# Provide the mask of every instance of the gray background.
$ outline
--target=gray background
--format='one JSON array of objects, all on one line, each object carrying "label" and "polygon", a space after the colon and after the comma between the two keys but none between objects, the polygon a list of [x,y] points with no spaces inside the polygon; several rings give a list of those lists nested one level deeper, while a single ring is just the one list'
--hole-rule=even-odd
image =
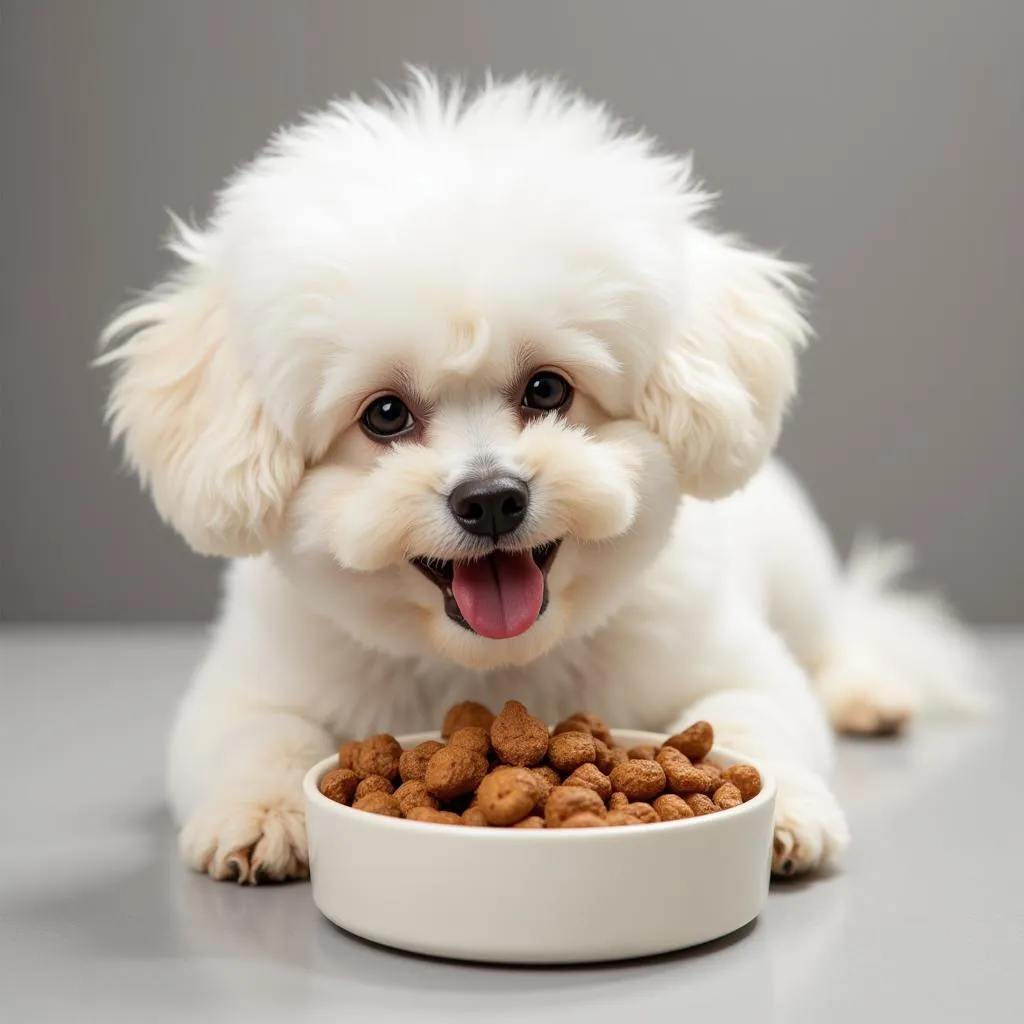
[{"label": "gray background", "polygon": [[721,223],[812,265],[817,281],[814,320],[821,338],[806,360],[802,395],[783,445],[845,547],[860,526],[913,540],[922,554],[922,580],[940,585],[977,621],[1020,621],[1024,615],[1024,557],[1018,534],[1024,507],[1024,281],[1022,277],[1024,130],[1024,5],[1014,0],[724,3],[506,0],[374,0],[23,0],[3,5],[0,98],[3,219],[0,516],[0,612],[6,620],[203,619],[215,607],[217,564],[192,556],[156,516],[108,448],[100,420],[105,380],[87,367],[103,319],[131,292],[149,284],[167,265],[156,244],[167,226],[163,208],[202,215],[221,178],[253,153],[276,126],[333,95],[399,81],[406,60],[448,71],[555,71],[648,127],[674,148],[695,150],[698,170],[723,196]]}]

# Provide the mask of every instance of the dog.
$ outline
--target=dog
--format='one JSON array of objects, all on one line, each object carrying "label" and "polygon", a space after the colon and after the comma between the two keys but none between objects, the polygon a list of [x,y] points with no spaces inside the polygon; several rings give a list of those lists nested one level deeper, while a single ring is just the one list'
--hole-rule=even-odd
[{"label": "dog", "polygon": [[669,154],[598,105],[546,79],[489,80],[476,91],[415,71],[403,93],[340,101],[279,134],[226,185],[205,228],[174,222],[175,273],[109,324],[100,361],[115,369],[107,413],[112,433],[163,516],[198,553],[232,558],[213,641],[179,710],[169,746],[169,790],[185,862],[215,878],[256,884],[306,876],[308,867],[300,778],[342,738],[431,728],[449,704],[471,698],[496,708],[513,696],[553,722],[583,707],[622,727],[670,731],[702,718],[713,723],[718,740],[768,764],[779,782],[772,869],[783,876],[835,865],[848,841],[847,822],[829,786],[834,730],[870,733],[896,731],[927,706],[967,710],[977,704],[970,636],[938,602],[894,589],[901,550],[871,546],[841,568],[826,531],[796,480],[772,456],[810,330],[803,312],[803,270],[711,226],[712,198],[694,178],[689,160]]}]

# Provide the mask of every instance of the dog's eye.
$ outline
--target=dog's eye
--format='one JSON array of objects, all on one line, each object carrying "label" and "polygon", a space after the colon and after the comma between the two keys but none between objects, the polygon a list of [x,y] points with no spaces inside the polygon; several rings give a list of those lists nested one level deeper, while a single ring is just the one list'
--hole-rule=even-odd
[{"label": "dog's eye", "polygon": [[364,430],[374,439],[392,439],[407,433],[413,429],[415,421],[410,411],[401,399],[393,395],[386,395],[376,399],[367,407],[361,419]]},{"label": "dog's eye", "polygon": [[572,386],[560,375],[551,371],[544,371],[534,375],[527,384],[521,405],[528,410],[543,412],[561,409],[568,404],[572,396]]}]

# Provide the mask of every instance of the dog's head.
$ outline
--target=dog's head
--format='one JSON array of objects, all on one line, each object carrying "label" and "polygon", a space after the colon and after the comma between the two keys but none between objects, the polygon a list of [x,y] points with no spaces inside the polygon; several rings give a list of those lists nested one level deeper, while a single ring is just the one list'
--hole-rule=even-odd
[{"label": "dog's head", "polygon": [[120,343],[104,357],[118,368],[109,408],[112,426],[162,514],[200,552],[242,556],[268,551],[307,598],[366,643],[403,655],[434,651],[476,668],[526,662],[568,636],[584,635],[610,616],[669,536],[681,495],[718,499],[742,485],[772,450],[795,379],[795,351],[806,337],[790,266],[711,231],[703,221],[709,198],[692,183],[687,162],[659,154],[646,136],[624,133],[602,108],[543,83],[491,84],[471,99],[421,76],[406,97],[381,106],[343,102],[280,136],[227,186],[205,231],[179,227],[172,247],[183,263],[179,273],[113,322],[106,334]]}]

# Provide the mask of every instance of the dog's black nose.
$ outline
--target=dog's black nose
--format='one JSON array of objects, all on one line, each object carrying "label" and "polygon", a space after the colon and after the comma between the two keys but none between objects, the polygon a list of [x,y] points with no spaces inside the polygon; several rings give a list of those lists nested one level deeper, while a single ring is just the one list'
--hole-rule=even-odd
[{"label": "dog's black nose", "polygon": [[517,478],[502,477],[467,480],[456,487],[449,496],[449,505],[453,515],[463,528],[472,534],[496,538],[515,530],[524,519],[529,501],[529,490],[526,482]]}]

